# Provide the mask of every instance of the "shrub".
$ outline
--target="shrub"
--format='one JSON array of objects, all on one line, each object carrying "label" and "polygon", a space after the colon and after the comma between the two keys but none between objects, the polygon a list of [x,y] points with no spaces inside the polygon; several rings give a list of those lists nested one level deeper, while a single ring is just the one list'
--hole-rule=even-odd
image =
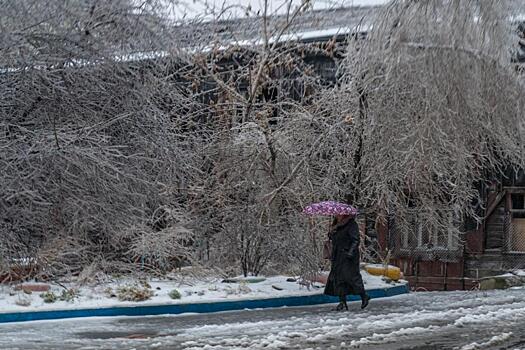
[{"label": "shrub", "polygon": [[56,302],[58,298],[56,294],[55,293],[51,291],[47,291],[40,294],[40,296],[46,304],[47,303],[52,303]]},{"label": "shrub", "polygon": [[169,294],[168,294],[171,299],[181,299],[181,293],[176,289],[174,289],[170,291]]},{"label": "shrub", "polygon": [[134,302],[142,301],[150,299],[153,295],[153,291],[148,288],[135,285],[125,285],[117,288],[117,296],[120,301],[136,301]]},{"label": "shrub", "polygon": [[59,298],[62,301],[73,302],[75,298],[76,298],[80,295],[79,294],[78,290],[74,289],[66,289],[68,290],[63,290]]}]

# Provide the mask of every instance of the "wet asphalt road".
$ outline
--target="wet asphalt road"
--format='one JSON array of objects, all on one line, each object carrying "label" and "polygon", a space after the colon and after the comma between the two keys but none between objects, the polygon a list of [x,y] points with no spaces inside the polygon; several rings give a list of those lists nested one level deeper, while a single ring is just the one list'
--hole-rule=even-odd
[{"label": "wet asphalt road", "polygon": [[485,349],[525,349],[525,289],[517,290],[482,292],[447,292],[419,293],[384,299],[372,300],[369,308],[364,311],[360,310],[359,303],[351,303],[349,312],[333,312],[330,305],[312,307],[253,310],[212,314],[144,317],[94,318],[7,324],[0,325],[0,349],[72,349],[94,350],[109,349],[193,349],[346,349],[350,348],[369,349],[456,349],[464,350]]}]

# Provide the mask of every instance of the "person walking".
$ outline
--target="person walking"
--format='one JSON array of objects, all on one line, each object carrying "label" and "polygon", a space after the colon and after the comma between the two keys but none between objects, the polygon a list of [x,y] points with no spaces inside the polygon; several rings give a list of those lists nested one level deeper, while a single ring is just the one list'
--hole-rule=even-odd
[{"label": "person walking", "polygon": [[360,258],[359,249],[360,239],[359,228],[354,216],[350,215],[336,215],[332,229],[329,235],[332,245],[331,268],[325,288],[324,294],[339,297],[340,302],[335,309],[336,311],[349,310],[345,299],[348,294],[360,295],[361,299],[361,309],[366,308],[369,303],[370,298],[366,293],[360,271]]}]

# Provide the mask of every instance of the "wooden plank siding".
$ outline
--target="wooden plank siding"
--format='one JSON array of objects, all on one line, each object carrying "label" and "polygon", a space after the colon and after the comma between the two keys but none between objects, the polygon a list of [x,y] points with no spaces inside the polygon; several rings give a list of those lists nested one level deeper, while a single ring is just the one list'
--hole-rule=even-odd
[{"label": "wooden plank siding", "polygon": [[489,217],[487,218],[485,226],[485,232],[489,234],[485,234],[485,249],[491,251],[500,251],[504,248],[505,232],[505,203],[502,201]]}]

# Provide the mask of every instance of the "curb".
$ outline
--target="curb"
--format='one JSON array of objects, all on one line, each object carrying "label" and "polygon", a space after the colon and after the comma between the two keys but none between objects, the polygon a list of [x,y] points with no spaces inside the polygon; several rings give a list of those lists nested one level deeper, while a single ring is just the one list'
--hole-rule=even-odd
[{"label": "curb", "polygon": [[[68,318],[93,317],[116,316],[142,316],[190,313],[206,313],[263,308],[272,308],[288,306],[304,306],[331,303],[336,303],[340,300],[336,297],[328,296],[322,294],[317,295],[299,296],[233,301],[227,301],[203,303],[159,305],[115,307],[102,308],[46,311],[5,313],[0,313],[0,323],[46,320],[52,320]],[[406,285],[382,289],[373,289],[366,291],[372,299],[388,297],[409,293],[409,288],[407,283]],[[349,301],[359,300],[359,296],[353,295],[347,297]]]}]

